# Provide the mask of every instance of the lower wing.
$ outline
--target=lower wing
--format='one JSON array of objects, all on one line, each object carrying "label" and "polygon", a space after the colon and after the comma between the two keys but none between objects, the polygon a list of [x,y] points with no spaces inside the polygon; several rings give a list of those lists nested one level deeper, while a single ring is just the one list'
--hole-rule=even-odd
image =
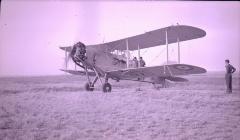
[{"label": "lower wing", "polygon": [[124,79],[143,79],[147,77],[160,77],[171,80],[172,81],[184,81],[184,79],[180,77],[177,77],[175,76],[182,75],[197,74],[206,73],[206,70],[203,68],[191,65],[183,64],[174,64],[170,65],[166,65],[158,66],[146,67],[126,69],[121,70],[109,71],[107,72],[110,77],[113,77],[119,79],[119,80]]},{"label": "lower wing", "polygon": [[[86,72],[84,71],[72,70],[68,70],[60,69],[60,70],[65,72],[68,73],[75,75],[86,75]],[[89,72],[88,70],[88,75],[90,76],[94,76],[97,75],[93,72]]]}]

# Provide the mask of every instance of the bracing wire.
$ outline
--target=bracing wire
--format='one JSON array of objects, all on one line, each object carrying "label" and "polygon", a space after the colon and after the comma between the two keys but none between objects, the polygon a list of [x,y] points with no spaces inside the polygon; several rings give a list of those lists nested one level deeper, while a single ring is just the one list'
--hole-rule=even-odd
[{"label": "bracing wire", "polygon": [[167,50],[166,49],[165,47],[162,51],[161,50],[159,54],[158,52],[158,55],[153,58],[150,62],[149,64],[152,64],[153,61],[159,57],[160,57],[163,52]]}]

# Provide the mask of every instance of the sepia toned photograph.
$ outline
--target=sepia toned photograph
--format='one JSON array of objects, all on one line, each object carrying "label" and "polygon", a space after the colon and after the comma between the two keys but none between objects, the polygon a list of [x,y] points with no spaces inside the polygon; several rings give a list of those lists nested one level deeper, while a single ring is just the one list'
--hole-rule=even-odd
[{"label": "sepia toned photograph", "polygon": [[0,140],[238,140],[240,136],[240,1],[169,1],[95,0],[91,1],[83,0],[1,0],[0,7]]}]

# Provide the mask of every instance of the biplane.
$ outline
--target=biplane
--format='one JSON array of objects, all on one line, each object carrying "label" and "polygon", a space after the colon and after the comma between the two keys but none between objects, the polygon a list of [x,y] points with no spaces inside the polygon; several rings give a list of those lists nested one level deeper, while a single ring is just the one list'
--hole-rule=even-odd
[{"label": "biplane", "polygon": [[[66,66],[65,69],[60,69],[65,72],[76,75],[83,75],[87,77],[87,82],[84,88],[88,91],[94,91],[94,86],[97,81],[101,81],[103,92],[111,92],[112,88],[111,84],[109,82],[109,78],[117,81],[128,80],[151,83],[155,85],[156,84],[160,84],[164,85],[166,80],[177,82],[183,82],[188,80],[179,76],[183,75],[196,74],[206,73],[206,69],[200,67],[186,64],[180,63],[180,42],[200,38],[206,36],[206,32],[200,28],[184,25],[175,25],[155,30],[138,35],[110,42],[100,44],[92,45],[86,45],[80,42],[77,43],[72,46],[62,47],[59,48],[65,51],[65,62]],[[132,62],[130,55],[130,51],[138,51],[138,58],[140,58],[140,50],[143,49],[160,46],[161,45],[166,45],[166,64],[158,66],[134,67],[131,66]],[[169,52],[168,45],[174,43],[178,43],[178,62],[174,64],[169,64]],[[67,69],[68,65],[68,60],[72,60],[75,64],[75,70]],[[77,70],[76,66],[81,68],[83,70]]]}]

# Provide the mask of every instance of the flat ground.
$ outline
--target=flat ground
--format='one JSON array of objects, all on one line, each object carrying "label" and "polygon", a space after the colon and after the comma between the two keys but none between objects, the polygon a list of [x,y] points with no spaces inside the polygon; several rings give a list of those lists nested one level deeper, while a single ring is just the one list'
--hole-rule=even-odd
[{"label": "flat ground", "polygon": [[[234,75],[233,84],[233,94],[225,94],[224,74],[211,73],[197,76],[188,76],[189,82],[176,84],[170,83],[169,88],[156,90],[149,84],[125,81],[119,82],[111,81],[113,88],[112,93],[102,93],[100,85],[95,85],[97,89],[93,92],[86,92],[83,87],[86,78],[66,75],[62,76],[28,77],[8,78],[0,78],[0,139],[13,140],[42,140],[46,139],[55,140],[73,140],[77,139],[90,140],[150,140],[154,139],[159,140],[236,140],[240,139],[240,79],[238,74]],[[140,87],[140,91],[136,90]]]}]

